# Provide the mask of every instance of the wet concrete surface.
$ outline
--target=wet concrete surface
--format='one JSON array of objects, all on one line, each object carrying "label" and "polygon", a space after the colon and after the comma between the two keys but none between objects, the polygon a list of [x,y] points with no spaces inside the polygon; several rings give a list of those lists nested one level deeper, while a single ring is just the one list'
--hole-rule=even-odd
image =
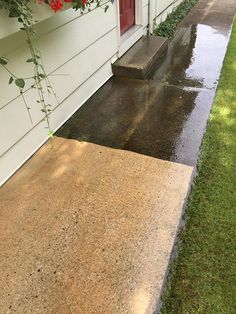
[{"label": "wet concrete surface", "polygon": [[[225,55],[229,37],[229,32],[226,34],[219,33],[211,26],[200,24],[185,27],[181,27],[176,34],[176,37],[170,45],[168,55],[156,73],[154,74],[153,79],[162,79],[170,85],[175,85],[186,88],[187,87],[201,88],[215,90],[217,86],[223,61]],[[182,37],[179,42],[175,43],[178,37],[178,33],[180,33]]]},{"label": "wet concrete surface", "polygon": [[176,33],[168,48],[168,54],[161,66],[160,65],[150,80],[139,80],[124,78],[112,78],[65,123],[57,133],[58,136],[91,142],[110,147],[128,150],[154,157],[195,166],[197,161],[200,146],[215,93],[228,43],[234,14],[236,9],[236,2],[229,1],[229,9],[226,2],[200,0],[197,7],[187,16]]},{"label": "wet concrete surface", "polygon": [[157,36],[143,36],[134,46],[112,65],[113,74],[116,76],[123,76],[131,78],[142,79],[151,77],[156,66],[160,65],[164,58],[165,58],[168,46],[168,39],[163,37]]},{"label": "wet concrete surface", "polygon": [[[235,14],[236,8],[236,4],[234,0],[232,1],[228,0],[224,1],[216,0],[218,1],[209,1],[199,1],[198,5],[191,11],[181,24],[181,26],[188,26],[192,24],[200,24],[207,25],[214,28],[215,32],[219,32],[219,33],[227,35],[229,31],[229,27],[231,24]],[[207,5],[207,10],[203,9]],[[202,8],[201,7],[202,4]]]},{"label": "wet concrete surface", "polygon": [[113,79],[102,88],[89,103],[81,108],[61,129],[57,134],[64,137],[77,139],[115,148],[124,149],[167,160],[182,162],[188,165],[194,165],[203,132],[214,94],[212,91],[199,90],[195,91],[186,91],[182,88],[163,85],[154,81],[139,81],[127,79]]}]

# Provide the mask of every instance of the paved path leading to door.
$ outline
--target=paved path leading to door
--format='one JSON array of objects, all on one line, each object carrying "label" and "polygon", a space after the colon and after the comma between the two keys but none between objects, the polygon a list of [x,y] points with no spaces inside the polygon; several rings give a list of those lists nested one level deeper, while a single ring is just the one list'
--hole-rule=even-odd
[{"label": "paved path leading to door", "polygon": [[201,0],[183,22],[175,37],[169,46],[168,56],[163,64],[153,76],[152,80],[141,81],[141,80],[113,78],[108,82],[67,121],[57,134],[62,137],[83,140],[110,147],[128,150],[154,157],[195,166],[197,161],[200,146],[215,93],[224,57],[229,39],[232,23],[236,8],[236,1],[232,0]]},{"label": "paved path leading to door", "polygon": [[236,5],[235,1],[201,0],[182,24],[170,46],[167,58],[152,80],[142,81],[113,78],[98,91],[61,129],[57,134],[66,138],[55,137],[53,150],[47,143],[0,189],[0,313],[27,313],[136,314],[151,314],[157,307],[172,250],[192,176],[210,108],[212,103],[229,37]]}]

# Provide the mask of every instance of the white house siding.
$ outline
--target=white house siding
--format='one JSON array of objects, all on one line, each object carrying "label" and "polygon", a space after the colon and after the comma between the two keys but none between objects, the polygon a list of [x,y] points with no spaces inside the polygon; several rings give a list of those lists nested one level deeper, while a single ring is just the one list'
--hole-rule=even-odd
[{"label": "white house siding", "polygon": [[[50,122],[53,130],[57,129],[112,75],[110,60],[118,51],[117,8],[114,4],[105,14],[101,8],[80,16],[72,10],[67,10],[37,24],[38,33],[40,37],[39,42],[43,57],[46,72],[51,74],[50,79],[58,98],[60,105],[58,105],[53,97],[49,100],[54,109],[51,115]],[[16,87],[7,84],[10,75],[1,68],[0,83],[1,88],[0,101],[0,185],[38,149],[47,138],[47,131],[40,108],[36,102],[37,98],[36,91],[30,88],[30,82],[27,83],[28,89],[25,93],[25,97],[31,109],[32,124]],[[9,20],[5,18],[0,18],[0,38],[0,54],[10,59],[9,66],[10,70],[20,76],[25,77],[32,75],[32,64],[24,63],[29,56],[24,35],[20,32],[14,33],[15,29],[11,25],[4,30],[4,26],[9,24]]]},{"label": "white house siding", "polygon": [[155,14],[153,18],[154,22],[154,27],[155,27],[165,20],[168,14],[172,12],[174,8],[180,4],[183,0],[154,0],[155,2]]},{"label": "white house siding", "polygon": [[[51,129],[57,130],[93,93],[112,76],[111,64],[117,57],[120,45],[118,4],[116,0],[106,13],[99,7],[86,14],[82,15],[70,9],[54,15],[48,8],[38,7],[37,17],[40,22],[36,25],[45,68],[47,73],[51,74],[50,79],[58,98],[59,104],[50,95],[48,100],[53,108],[50,119]],[[36,91],[30,88],[31,82],[27,82],[25,97],[31,109],[32,123],[30,120],[27,111],[16,87],[8,84],[9,74],[1,68],[0,76],[0,186],[47,140],[48,131],[45,127],[45,122],[39,106],[36,102],[37,98]],[[0,55],[9,58],[9,69],[19,77],[27,77],[32,75],[32,64],[24,62],[30,57],[23,32],[18,32],[16,23],[10,22],[6,14],[0,12]],[[141,18],[143,30],[147,27],[149,20],[149,1],[153,1],[155,9],[152,13],[154,22],[166,14],[165,10],[172,2],[168,0],[141,0]],[[169,12],[176,3],[168,8]]]},{"label": "white house siding", "polygon": [[[148,23],[149,23],[148,18],[149,18],[148,13],[149,15],[149,0],[142,0],[142,22],[144,27],[147,27]],[[155,0],[151,0],[153,1]]]}]

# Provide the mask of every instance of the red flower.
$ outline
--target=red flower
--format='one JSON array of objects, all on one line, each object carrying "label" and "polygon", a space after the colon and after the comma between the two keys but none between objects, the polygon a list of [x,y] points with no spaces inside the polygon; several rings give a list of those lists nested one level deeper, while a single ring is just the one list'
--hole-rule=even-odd
[{"label": "red flower", "polygon": [[82,0],[82,2],[85,6],[87,2],[87,0]]},{"label": "red flower", "polygon": [[62,0],[51,0],[50,2],[50,6],[53,11],[56,12],[62,9],[63,5]]}]

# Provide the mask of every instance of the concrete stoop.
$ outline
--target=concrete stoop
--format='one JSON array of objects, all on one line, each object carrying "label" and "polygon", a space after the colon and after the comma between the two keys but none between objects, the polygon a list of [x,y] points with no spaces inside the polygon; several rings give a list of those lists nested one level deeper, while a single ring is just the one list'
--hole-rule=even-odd
[{"label": "concrete stoop", "polygon": [[143,36],[135,45],[131,47],[125,55],[124,55],[112,65],[113,74],[116,76],[128,77],[132,78],[143,79],[149,78],[153,73],[158,65],[161,63],[167,52],[168,44],[168,39],[163,37],[155,36]]}]

